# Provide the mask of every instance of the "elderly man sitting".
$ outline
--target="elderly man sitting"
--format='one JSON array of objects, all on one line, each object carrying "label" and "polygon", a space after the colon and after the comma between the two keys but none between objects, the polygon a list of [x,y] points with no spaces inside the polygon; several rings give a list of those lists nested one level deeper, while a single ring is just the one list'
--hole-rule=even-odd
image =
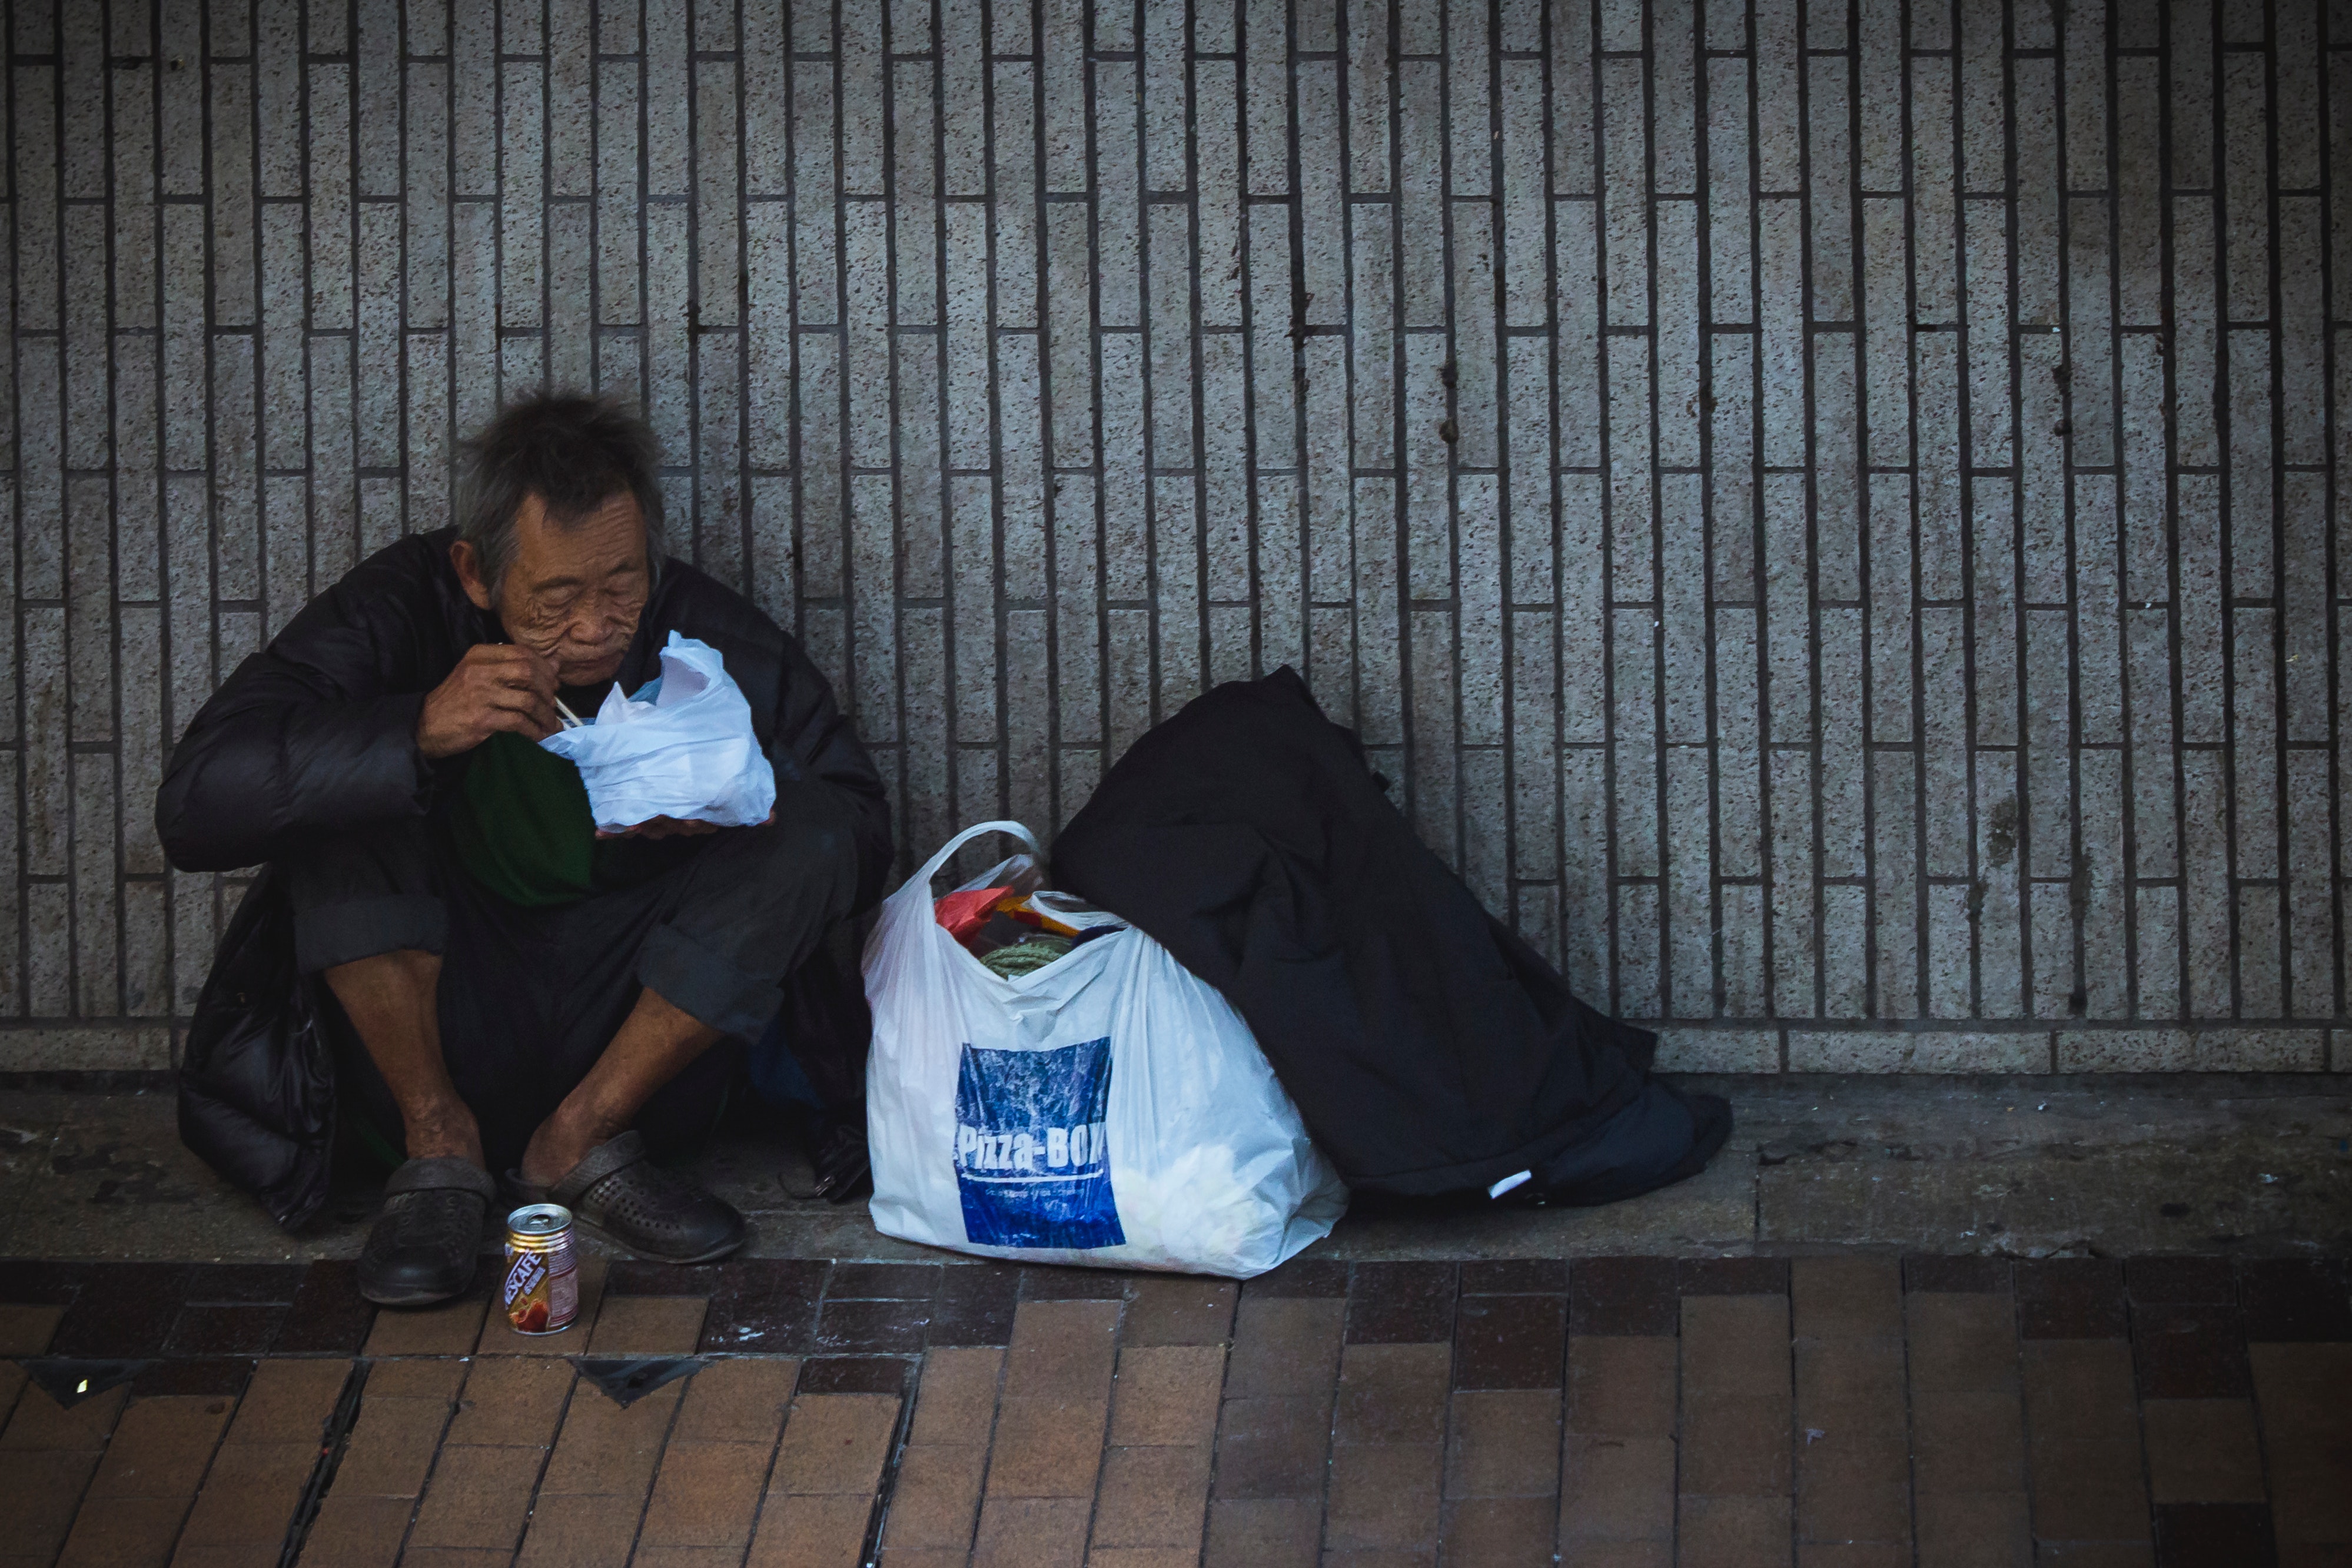
[{"label": "elderly man sitting", "polygon": [[[159,829],[173,864],[193,871],[268,863],[290,908],[294,966],[332,994],[323,1032],[338,1041],[334,1086],[346,1115],[405,1147],[358,1265],[362,1293],[384,1305],[420,1305],[466,1289],[491,1203],[559,1202],[638,1255],[684,1263],[724,1256],[745,1237],[737,1211],[647,1157],[709,1129],[727,1088],[721,1039],[757,1039],[779,1009],[780,988],[833,926],[876,897],[891,849],[882,784],[823,678],[793,640],[740,595],[662,552],[656,443],[645,425],[605,402],[549,395],[509,406],[469,448],[457,526],[384,549],[312,602],[214,695],[174,750],[157,805]],[[627,693],[659,673],[658,652],[673,629],[717,648],[745,695],[776,780],[776,810],[765,825],[736,828],[659,817],[616,835],[597,832],[577,769],[535,744],[572,713],[592,714],[615,682]]]}]

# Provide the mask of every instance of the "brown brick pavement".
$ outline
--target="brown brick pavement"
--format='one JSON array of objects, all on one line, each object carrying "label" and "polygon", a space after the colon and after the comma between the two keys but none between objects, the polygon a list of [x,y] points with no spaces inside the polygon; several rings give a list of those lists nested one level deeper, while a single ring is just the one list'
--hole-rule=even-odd
[{"label": "brown brick pavement", "polygon": [[424,1313],[374,1313],[352,1294],[349,1268],[0,1263],[0,1568],[52,1563],[203,1568],[362,1564],[394,1568],[838,1568],[1503,1565],[2103,1568],[2336,1568],[2352,1559],[2352,1301],[2344,1262],[1842,1258],[1297,1264],[1250,1283],[972,1265],[749,1262],[690,1269],[601,1263],[587,1271],[583,1322],[559,1337],[516,1337],[477,1295]]}]

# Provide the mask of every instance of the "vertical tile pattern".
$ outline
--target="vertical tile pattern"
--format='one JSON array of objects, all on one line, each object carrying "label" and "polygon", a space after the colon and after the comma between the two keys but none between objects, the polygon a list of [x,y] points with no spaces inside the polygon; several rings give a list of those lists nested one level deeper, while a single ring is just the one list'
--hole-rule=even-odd
[{"label": "vertical tile pattern", "polygon": [[1675,1341],[1670,1336],[1608,1337],[1577,1333],[1569,1342],[1559,1536],[1564,1557],[1578,1548],[1602,1558],[1612,1553],[1628,1562],[1670,1563],[1675,1530],[1676,1409]]},{"label": "vertical tile pattern", "polygon": [[2024,1561],[2031,1551],[2015,1301],[2008,1292],[1914,1290],[1906,1299],[1915,1527],[1920,1556],[1939,1561],[1967,1552],[1985,1560]]},{"label": "vertical tile pattern", "polygon": [[1800,1548],[1845,1543],[1869,1547],[1899,1559],[1910,1550],[1909,1440],[1900,1415],[1906,1378],[1899,1266],[1892,1258],[1797,1258],[1791,1262],[1791,1323],[1795,1350],[1795,1499]]},{"label": "vertical tile pattern", "polygon": [[[1247,1296],[1238,1305],[1217,1431],[1214,1476],[1210,1496],[1204,1562],[1218,1566],[1316,1564],[1323,1543],[1325,1489],[1334,1431],[1334,1396],[1340,1368],[1345,1302],[1320,1299]],[[1431,1449],[1418,1497],[1433,1513],[1437,1456]]]},{"label": "vertical tile pattern", "polygon": [[1896,1031],[2343,1022],[2347,847],[2341,326],[2352,297],[2336,174],[2352,160],[2352,35],[2338,6],[1885,1],[1842,6],[1238,0],[1202,6],[552,0],[543,5],[129,4],[25,9],[11,25],[0,454],[17,546],[0,562],[0,1068],[67,1060],[53,1034],[102,1022],[136,1068],[166,1068],[233,885],[170,873],[147,823],[168,746],[236,661],[370,551],[448,521],[456,439],[541,382],[598,387],[644,407],[662,437],[677,548],[804,639],[884,767],[907,865],[961,822],[1010,812],[1050,834],[1141,731],[1210,684],[1293,666],[1366,743],[1423,838],[1595,1005],[1676,1025],[1686,1067],[1750,1066],[1757,1021],[1818,1020],[1867,1035],[1853,1061],[1910,1059]]},{"label": "vertical tile pattern", "polygon": [[1251,1283],[1006,1266],[739,1260],[692,1269],[593,1259],[580,1326],[591,1352],[642,1353],[735,1348],[600,1365],[468,1312],[381,1316],[356,1296],[351,1265],[14,1263],[0,1271],[0,1352],[142,1359],[0,1362],[0,1495],[23,1563],[220,1562],[742,1564],[749,1568],[1069,1562],[1136,1568],[1186,1563],[2328,1563],[2352,1545],[2352,1505],[2339,1481],[2352,1449],[2352,1302],[2342,1261],[2169,1254],[2128,1259],[1914,1257],[1489,1258],[1386,1262],[1299,1259]]}]

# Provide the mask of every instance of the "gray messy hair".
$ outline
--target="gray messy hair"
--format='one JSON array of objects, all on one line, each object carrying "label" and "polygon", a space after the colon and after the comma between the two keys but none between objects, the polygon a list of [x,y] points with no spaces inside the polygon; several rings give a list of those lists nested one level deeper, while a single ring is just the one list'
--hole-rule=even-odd
[{"label": "gray messy hair", "polygon": [[539,495],[550,520],[560,527],[583,520],[625,489],[635,496],[645,519],[650,567],[657,568],[662,553],[663,501],[658,479],[660,443],[643,417],[611,399],[572,391],[549,390],[508,404],[478,437],[462,443],[457,502],[459,536],[476,549],[484,579],[495,595],[513,557],[518,514],[527,496]]}]

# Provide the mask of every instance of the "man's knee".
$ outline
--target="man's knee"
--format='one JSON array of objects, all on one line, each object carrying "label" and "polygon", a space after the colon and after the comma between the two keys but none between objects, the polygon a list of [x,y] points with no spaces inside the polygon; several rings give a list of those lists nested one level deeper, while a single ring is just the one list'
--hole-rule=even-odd
[{"label": "man's knee", "polygon": [[395,991],[428,994],[436,987],[443,963],[441,953],[404,947],[352,959],[325,968],[319,973],[339,997],[347,1000],[353,993]]},{"label": "man's knee", "polygon": [[436,957],[446,946],[447,917],[429,827],[421,818],[369,826],[325,841],[281,863],[294,915],[298,967],[303,973],[320,973],[344,964],[406,950]]},{"label": "man's knee", "polygon": [[812,889],[826,895],[837,890],[845,913],[859,875],[854,810],[843,807],[838,792],[827,789],[780,798],[774,820],[746,831],[747,840],[739,851],[752,879],[779,897],[804,897]]}]

